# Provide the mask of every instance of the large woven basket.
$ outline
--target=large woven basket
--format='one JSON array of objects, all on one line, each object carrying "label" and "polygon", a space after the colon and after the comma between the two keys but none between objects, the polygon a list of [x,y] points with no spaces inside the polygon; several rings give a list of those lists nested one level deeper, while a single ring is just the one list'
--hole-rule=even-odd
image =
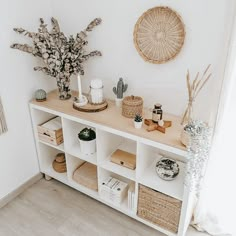
[{"label": "large woven basket", "polygon": [[124,98],[122,102],[122,115],[128,118],[134,118],[136,114],[138,114],[142,115],[143,105],[143,99],[141,97],[137,96],[128,96]]},{"label": "large woven basket", "polygon": [[175,58],[178,54],[183,46],[185,37],[185,31],[183,22],[180,16],[173,10],[168,7],[159,6],[148,10],[139,18],[135,26],[134,33],[134,43],[137,50],[141,57],[146,61],[157,64],[165,63]]},{"label": "large woven basket", "polygon": [[149,188],[139,184],[138,210],[138,213],[137,211],[138,216],[165,229],[170,231],[176,233],[178,232],[178,228],[181,209],[182,203],[181,201],[171,197]]}]

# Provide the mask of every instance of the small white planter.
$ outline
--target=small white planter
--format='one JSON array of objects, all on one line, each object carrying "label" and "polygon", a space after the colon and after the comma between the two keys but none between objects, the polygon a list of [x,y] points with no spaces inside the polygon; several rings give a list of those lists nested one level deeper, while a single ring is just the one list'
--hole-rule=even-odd
[{"label": "small white planter", "polygon": [[140,129],[142,127],[142,123],[144,122],[135,122],[134,120],[134,126],[136,129]]},{"label": "small white planter", "polygon": [[122,105],[123,98],[116,98],[115,101],[117,107],[121,107]]},{"label": "small white planter", "polygon": [[92,154],[96,152],[96,139],[90,141],[86,141],[79,139],[81,151],[83,154],[88,155]]}]

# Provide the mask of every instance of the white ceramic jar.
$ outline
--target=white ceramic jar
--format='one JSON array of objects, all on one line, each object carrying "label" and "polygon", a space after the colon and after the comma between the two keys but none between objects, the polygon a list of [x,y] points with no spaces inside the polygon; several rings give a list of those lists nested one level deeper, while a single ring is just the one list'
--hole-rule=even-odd
[{"label": "white ceramic jar", "polygon": [[98,79],[93,79],[95,80],[91,80],[90,87],[90,102],[93,104],[99,104],[103,103],[104,99],[103,98],[103,85],[102,80]]}]

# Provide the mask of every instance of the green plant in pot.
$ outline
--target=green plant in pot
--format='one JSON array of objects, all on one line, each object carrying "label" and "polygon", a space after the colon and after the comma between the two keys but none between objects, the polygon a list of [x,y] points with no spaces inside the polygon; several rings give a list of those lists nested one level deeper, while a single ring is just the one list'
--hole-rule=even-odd
[{"label": "green plant in pot", "polygon": [[143,118],[140,114],[136,114],[134,118],[134,124],[135,128],[139,129],[142,127],[143,119]]},{"label": "green plant in pot", "polygon": [[81,151],[82,153],[87,155],[92,154],[96,152],[96,134],[94,130],[86,127],[79,132],[78,136],[80,143]]}]

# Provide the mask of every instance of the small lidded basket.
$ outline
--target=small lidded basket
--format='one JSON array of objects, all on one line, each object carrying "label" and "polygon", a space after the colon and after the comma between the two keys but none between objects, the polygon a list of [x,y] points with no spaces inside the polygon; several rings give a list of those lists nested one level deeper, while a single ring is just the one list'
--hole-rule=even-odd
[{"label": "small lidded basket", "polygon": [[133,96],[128,96],[123,99],[122,104],[122,115],[128,118],[134,118],[136,114],[140,114],[141,116],[143,109],[143,100],[142,98],[138,96],[135,96],[131,95]]}]

